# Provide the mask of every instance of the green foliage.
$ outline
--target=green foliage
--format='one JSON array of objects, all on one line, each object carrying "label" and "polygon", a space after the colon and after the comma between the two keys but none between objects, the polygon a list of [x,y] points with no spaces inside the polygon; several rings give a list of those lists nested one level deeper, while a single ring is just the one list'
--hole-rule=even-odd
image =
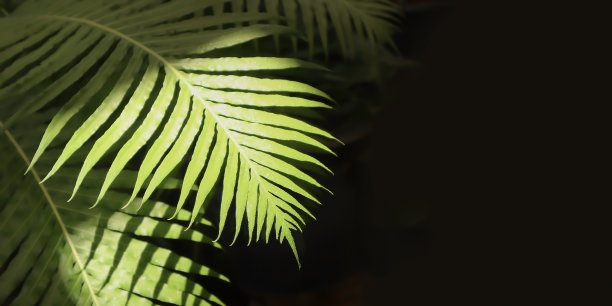
[{"label": "green foliage", "polygon": [[[174,223],[161,218],[175,208],[161,201],[150,202],[138,211],[135,206],[122,211],[118,208],[130,195],[120,190],[130,187],[128,178],[136,174],[126,171],[95,209],[88,209],[104,177],[104,172],[95,169],[84,182],[80,192],[70,204],[65,201],[72,188],[74,176],[79,172],[78,164],[68,164],[51,179],[41,185],[40,175],[48,171],[60,150],[50,150],[51,158],[41,158],[29,176],[22,175],[29,162],[27,157],[35,148],[36,143],[31,141],[32,131],[44,131],[44,122],[50,119],[49,112],[30,116],[28,125],[17,125],[0,140],[2,156],[0,206],[2,217],[0,224],[0,260],[7,269],[0,274],[0,302],[13,295],[13,305],[62,305],[68,303],[102,305],[150,305],[159,301],[178,304],[207,304],[211,302],[222,303],[218,298],[186,276],[188,272],[229,281],[226,277],[205,266],[167,249],[168,242],[179,240],[208,244],[216,248],[222,247],[203,234],[200,226],[185,232],[189,211],[179,210]],[[178,180],[170,178],[159,188],[170,189],[179,187]],[[200,219],[202,225],[213,226],[208,220]]]},{"label": "green foliage", "polygon": [[[294,38],[301,28],[287,9],[292,1],[283,2],[288,25],[276,24],[278,14],[261,13],[256,9],[236,9],[241,1],[219,0],[109,0],[103,1],[43,0],[26,2],[0,21],[0,130],[7,136],[0,139],[0,235],[0,301],[24,305],[40,302],[44,304],[150,304],[159,301],[178,304],[222,303],[188,276],[194,274],[226,280],[225,276],[172,250],[166,240],[221,247],[204,234],[203,228],[214,226],[202,217],[218,184],[221,191],[218,240],[231,213],[235,218],[233,241],[237,239],[242,228],[248,232],[248,243],[273,236],[281,242],[286,241],[298,259],[293,233],[302,230],[305,215],[312,216],[304,202],[319,203],[315,193],[325,189],[304,168],[330,169],[304,151],[334,154],[324,143],[334,136],[291,114],[313,108],[329,108],[330,97],[310,85],[278,77],[278,71],[297,70],[322,71],[323,67],[293,58],[250,56],[224,56],[223,50],[235,50],[248,41],[283,35]],[[313,14],[325,47],[328,14],[344,49],[349,50],[348,33],[353,30],[374,42],[387,41],[390,30],[378,24],[375,17],[391,18],[392,8],[381,1],[298,1],[309,43],[313,45]],[[174,189],[178,197],[176,204],[159,195]],[[246,1],[247,8],[252,8],[260,1]]]},{"label": "green foliage", "polygon": [[[393,45],[391,34],[397,29],[396,25],[399,21],[398,11],[393,2],[385,0],[256,0],[233,0],[231,10],[235,12],[264,12],[285,17],[287,25],[300,30],[301,34],[305,35],[309,48],[309,55],[313,56],[316,38],[321,42],[325,56],[329,54],[329,31],[333,29],[335,37],[341,48],[342,53],[346,56],[354,56],[357,50],[359,50],[358,43],[353,36],[370,42],[372,46],[383,44]],[[297,38],[292,36],[293,48],[297,48]]]}]

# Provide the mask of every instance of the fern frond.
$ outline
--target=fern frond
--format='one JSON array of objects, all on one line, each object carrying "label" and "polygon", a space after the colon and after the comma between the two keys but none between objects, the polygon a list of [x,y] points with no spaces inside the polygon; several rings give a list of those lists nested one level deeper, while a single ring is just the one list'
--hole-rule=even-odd
[{"label": "fern frond", "polygon": [[[119,212],[119,205],[130,196],[120,190],[128,186],[126,178],[136,176],[128,172],[113,186],[96,209],[87,209],[98,192],[98,186],[105,176],[97,170],[82,183],[81,191],[69,205],[65,200],[73,185],[73,179],[79,168],[72,165],[65,166],[49,181],[42,183],[41,177],[52,165],[53,159],[40,159],[27,176],[22,175],[29,162],[29,157],[37,144],[30,141],[30,130],[43,131],[44,123],[50,116],[38,114],[29,117],[28,123],[14,126],[0,137],[0,155],[4,166],[0,170],[0,265],[4,268],[0,273],[0,302],[4,305],[65,305],[152,305],[160,302],[187,305],[223,304],[220,299],[186,276],[192,274],[228,281],[226,277],[207,266],[172,251],[167,246],[176,240],[207,244],[215,248],[221,247],[202,233],[201,227],[185,232],[190,216],[189,211],[179,210],[174,223],[160,219],[175,208],[160,201],[149,202],[141,211],[134,208]],[[171,179],[160,188],[177,188],[176,179]],[[52,149],[48,154],[57,156],[61,151]],[[209,221],[201,219],[201,225],[212,226]]]},{"label": "fern frond", "polygon": [[[244,5],[236,5],[232,7],[235,11],[245,11],[255,13],[260,11],[285,17],[287,21],[287,25],[298,30],[304,34],[309,46],[309,53],[312,58],[314,52],[316,35],[320,41],[326,57],[329,53],[329,32],[333,30],[342,52],[346,56],[354,56],[357,48],[354,42],[354,37],[371,42],[372,46],[389,44],[393,46],[392,36],[400,21],[399,10],[393,2],[386,0],[263,0],[239,0],[240,3],[246,2],[246,10]],[[292,40],[295,50],[297,42],[294,36]]]},{"label": "fern frond", "polygon": [[[300,214],[310,214],[296,198],[298,194],[318,203],[311,188],[325,189],[312,177],[288,161],[308,162],[328,170],[318,160],[295,149],[284,141],[299,142],[330,152],[319,138],[336,139],[328,133],[304,121],[275,112],[280,107],[307,108],[329,108],[327,95],[311,86],[294,81],[241,75],[244,71],[262,72],[298,68],[319,69],[314,65],[288,58],[266,58],[206,57],[210,51],[231,47],[262,37],[295,32],[288,27],[271,24],[253,24],[249,26],[231,27],[236,23],[263,18],[261,13],[233,13],[202,16],[197,12],[226,3],[222,0],[127,1],[96,1],[42,0],[28,2],[2,21],[9,34],[0,38],[0,66],[6,67],[0,75],[0,97],[34,94],[22,101],[5,124],[9,129],[25,118],[53,105],[61,106],[49,124],[32,159],[29,171],[39,162],[47,149],[59,145],[63,148],[42,182],[56,175],[81,148],[93,142],[92,150],[78,159],[83,161],[69,199],[77,199],[81,188],[88,175],[105,156],[113,158],[98,195],[90,204],[103,202],[114,179],[121,176],[128,162],[135,162],[138,172],[132,194],[123,204],[130,205],[144,188],[142,206],[184,160],[190,160],[184,175],[177,210],[181,211],[194,185],[198,185],[189,226],[197,221],[199,213],[205,211],[216,183],[223,177],[221,220],[225,220],[233,200],[236,207],[235,234],[239,232],[245,213],[249,239],[255,234],[258,240],[266,222],[268,234],[274,224],[279,241],[287,240],[297,258],[291,231],[300,230],[304,221]],[[146,147],[146,154],[141,162],[133,157]]]}]

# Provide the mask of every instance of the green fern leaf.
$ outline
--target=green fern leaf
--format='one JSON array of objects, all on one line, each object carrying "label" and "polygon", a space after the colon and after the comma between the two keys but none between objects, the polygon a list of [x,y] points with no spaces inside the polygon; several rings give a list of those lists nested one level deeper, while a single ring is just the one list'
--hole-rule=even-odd
[{"label": "green fern leaf", "polygon": [[[98,1],[43,0],[27,2],[0,22],[10,34],[0,38],[0,66],[7,67],[0,74],[0,97],[37,93],[32,97],[24,100],[4,123],[9,130],[25,119],[51,106],[61,106],[46,129],[29,167],[32,171],[51,147],[64,147],[41,182],[46,182],[65,169],[72,158],[83,161],[68,199],[78,199],[88,176],[108,158],[109,169],[90,205],[104,202],[114,181],[123,176],[127,165],[132,164],[138,169],[132,194],[120,204],[129,209],[143,188],[144,194],[137,208],[146,203],[173,173],[179,172],[183,161],[191,160],[182,179],[177,211],[163,217],[176,217],[196,184],[194,208],[189,219],[190,227],[205,210],[217,183],[223,183],[220,231],[222,230],[233,199],[236,207],[235,238],[238,234],[245,213],[250,243],[254,230],[258,238],[267,222],[266,242],[273,222],[280,241],[286,239],[296,254],[290,235],[304,223],[300,213],[311,215],[293,195],[298,194],[317,203],[313,189],[327,190],[309,175],[277,155],[296,161],[311,163],[329,171],[321,162],[283,143],[284,139],[303,143],[331,152],[318,138],[336,139],[328,133],[302,120],[276,113],[278,107],[309,108],[328,108],[329,96],[311,86],[294,81],[241,75],[242,71],[270,71],[298,68],[319,69],[316,65],[289,58],[266,58],[206,57],[212,51],[236,46],[261,37],[295,33],[291,28],[272,24],[251,24],[247,26],[231,27],[237,23],[262,20],[265,16],[258,12],[221,13],[218,6],[227,2],[219,0],[129,1],[118,0]],[[205,15],[198,13],[211,7],[217,15]],[[135,157],[140,150],[147,150],[142,162]],[[88,153],[80,150],[93,142]],[[42,29],[49,29],[44,36],[36,34]],[[240,1],[231,1],[232,5],[240,5]]]},{"label": "green fern leaf", "polygon": [[[392,36],[400,21],[398,8],[393,2],[385,0],[266,0],[264,8],[266,13],[275,14],[285,17],[288,26],[299,30],[304,34],[309,46],[309,54],[311,58],[314,53],[316,35],[318,35],[326,57],[329,53],[329,23],[333,25],[335,36],[343,54],[349,57],[353,57],[357,49],[354,42],[355,38],[369,41],[372,46],[389,44],[393,46]],[[259,12],[260,5],[247,5],[247,11],[254,13]],[[295,51],[297,48],[297,39],[292,36],[292,44]]]},{"label": "green fern leaf", "polygon": [[[28,116],[28,123],[15,125],[0,138],[0,156],[3,163],[0,174],[0,266],[5,267],[0,273],[0,302],[4,305],[65,305],[152,305],[160,302],[185,305],[224,304],[220,299],[186,276],[192,274],[228,281],[226,277],[207,266],[173,252],[167,246],[175,241],[199,242],[217,248],[222,247],[203,234],[200,226],[185,232],[191,214],[183,209],[177,210],[175,223],[160,219],[174,210],[172,206],[159,201],[148,202],[140,211],[135,207],[119,212],[119,206],[130,196],[122,191],[137,175],[129,170],[113,186],[95,209],[88,209],[104,176],[104,172],[96,170],[82,182],[81,190],[69,204],[65,200],[73,186],[73,179],[80,169],[73,164],[66,165],[45,183],[41,182],[41,175],[50,169],[54,160],[61,151],[54,148],[48,152],[54,159],[40,159],[35,168],[30,166],[30,175],[21,175],[28,165],[31,152],[36,148],[36,143],[29,141],[32,130],[42,132],[51,115],[47,112]],[[176,179],[170,179],[159,188],[179,188]],[[202,225],[213,226],[208,220],[200,219]],[[0,129],[5,127],[0,120]]]}]

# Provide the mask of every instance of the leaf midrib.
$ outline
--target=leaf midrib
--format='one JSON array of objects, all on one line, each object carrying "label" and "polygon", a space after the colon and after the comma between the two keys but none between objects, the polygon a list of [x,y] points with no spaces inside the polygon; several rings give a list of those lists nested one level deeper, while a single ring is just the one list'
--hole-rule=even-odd
[{"label": "leaf midrib", "polygon": [[247,162],[249,168],[256,177],[260,187],[262,189],[268,194],[269,193],[263,182],[261,177],[253,166],[251,160],[238,143],[230,132],[228,128],[224,126],[218,116],[201,96],[197,92],[185,76],[161,55],[148,47],[129,36],[123,33],[106,26],[90,20],[82,18],[54,15],[42,15],[42,17],[77,22],[85,24],[102,30],[112,34],[129,42],[135,46],[140,48],[154,57],[176,75],[178,79],[186,85],[194,96],[198,98],[208,112],[212,115],[218,126],[220,126],[228,137],[236,147],[238,151],[244,158]]},{"label": "leaf midrib", "polygon": [[[66,226],[57,209],[56,205],[50,195],[44,183],[42,183],[39,175],[36,169],[33,167],[29,170],[43,193],[53,212],[69,245],[77,263],[79,266],[85,282],[90,292],[90,295],[95,305],[100,305],[97,300],[97,298],[86,271],[83,263],[80,258],[75,246],[67,230]],[[29,168],[30,165],[30,160],[17,141],[8,130],[4,130],[4,133]],[[4,128],[4,124],[0,120],[0,130]]]}]

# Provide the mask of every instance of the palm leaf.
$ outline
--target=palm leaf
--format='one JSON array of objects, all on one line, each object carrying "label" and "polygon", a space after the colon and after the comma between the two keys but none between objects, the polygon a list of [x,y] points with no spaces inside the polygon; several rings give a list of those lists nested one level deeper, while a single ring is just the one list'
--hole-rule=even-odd
[{"label": "palm leaf", "polygon": [[[233,198],[236,208],[235,232],[239,232],[243,213],[247,215],[249,242],[255,229],[259,239],[264,221],[270,229],[274,223],[279,241],[287,240],[297,258],[291,231],[300,230],[306,208],[295,197],[299,195],[318,203],[311,188],[325,189],[308,174],[286,161],[300,161],[322,166],[319,161],[289,146],[285,140],[307,144],[325,151],[330,151],[318,138],[334,139],[330,134],[304,121],[274,112],[281,107],[302,108],[328,108],[329,97],[313,87],[293,81],[249,76],[241,73],[301,68],[320,69],[316,65],[288,58],[264,58],[206,57],[211,51],[234,46],[262,37],[293,32],[288,27],[270,24],[254,24],[247,27],[230,27],[237,22],[263,19],[260,13],[222,13],[202,16],[194,13],[226,3],[222,0],[128,1],[117,0],[99,1],[42,0],[27,2],[8,17],[0,20],[7,34],[0,38],[0,67],[5,67],[0,75],[0,98],[31,93],[35,95],[21,101],[20,106],[4,124],[9,129],[28,116],[54,105],[61,106],[46,129],[30,165],[30,171],[53,143],[60,143],[64,147],[41,183],[55,175],[80,148],[93,142],[91,150],[82,157],[83,162],[69,199],[76,199],[88,175],[105,156],[113,157],[95,204],[104,200],[113,181],[123,174],[128,163],[134,163],[138,171],[132,194],[124,203],[126,207],[136,199],[140,191],[144,189],[141,204],[146,202],[165,179],[178,170],[182,161],[190,159],[183,180],[177,211],[181,211],[195,182],[199,186],[189,221],[190,227],[206,209],[217,181],[223,176],[221,220],[226,220]],[[147,148],[143,161],[133,158],[138,151]]]},{"label": "palm leaf", "polygon": [[[340,46],[342,53],[346,56],[353,56],[358,49],[354,42],[355,38],[369,41],[372,46],[389,44],[394,47],[392,40],[392,36],[400,20],[397,7],[393,2],[386,0],[267,0],[239,0],[238,2],[246,1],[246,11],[255,13],[260,11],[286,17],[288,26],[298,29],[304,34],[309,46],[309,55],[313,57],[316,37],[317,35],[327,57],[329,50],[329,32],[333,29],[336,39]],[[242,11],[244,6],[237,5],[232,8]],[[295,49],[297,41],[292,37],[292,42]]]},{"label": "palm leaf", "polygon": [[[41,184],[41,175],[52,166],[53,158],[42,158],[26,177],[22,175],[29,163],[29,157],[37,144],[31,141],[31,131],[44,131],[44,122],[50,119],[49,112],[30,115],[27,124],[16,125],[0,139],[0,155],[4,165],[0,170],[0,260],[0,302],[4,305],[62,305],[66,304],[87,305],[150,305],[162,302],[185,305],[198,305],[223,304],[219,299],[189,277],[194,274],[227,281],[228,279],[207,266],[173,252],[167,247],[178,240],[207,244],[215,248],[221,247],[202,233],[200,228],[185,231],[190,215],[188,211],[178,210],[175,223],[161,219],[175,208],[160,201],[149,202],[141,211],[133,208],[123,211],[117,209],[130,195],[120,191],[129,185],[127,178],[137,175],[129,172],[116,182],[96,209],[88,209],[91,200],[95,198],[99,184],[104,178],[104,173],[96,169],[82,184],[81,192],[69,204],[64,200],[72,188],[73,179],[80,169],[72,164],[66,166],[47,182]],[[180,181],[170,178],[160,188],[177,188]],[[61,150],[52,149],[48,154],[57,156]],[[212,226],[211,222],[201,219],[201,225]]]}]

